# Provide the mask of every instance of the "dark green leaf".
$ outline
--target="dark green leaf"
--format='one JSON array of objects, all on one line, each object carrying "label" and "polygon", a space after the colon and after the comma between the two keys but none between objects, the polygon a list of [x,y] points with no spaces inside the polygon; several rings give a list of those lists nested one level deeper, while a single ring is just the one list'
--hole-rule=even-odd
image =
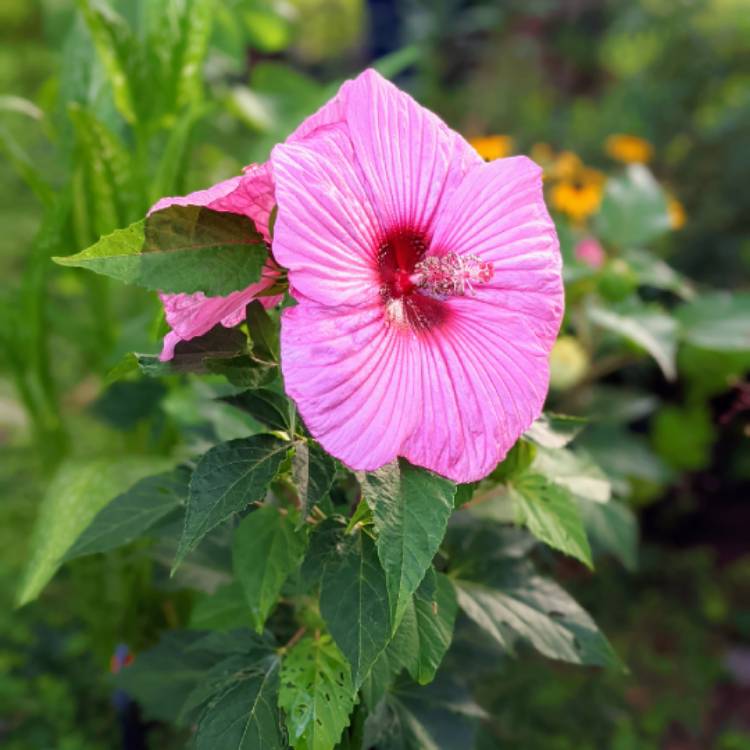
[{"label": "dark green leaf", "polygon": [[208,706],[199,720],[195,738],[195,750],[283,750],[286,746],[282,739],[280,717],[277,705],[279,690],[279,660],[275,656],[267,659],[263,670],[254,670],[242,678],[234,681],[216,698]]},{"label": "dark green leaf", "polygon": [[264,506],[249,514],[236,529],[233,544],[233,565],[235,576],[242,586],[246,600],[250,608],[254,626],[258,632],[262,632],[267,617],[277,602],[278,597],[287,578],[300,564],[305,551],[306,541],[304,531],[296,531],[294,522],[287,514],[272,506]]},{"label": "dark green leaf", "polygon": [[671,291],[685,299],[690,299],[694,294],[693,287],[686,278],[653,253],[642,249],[631,248],[625,253],[624,257],[638,276],[639,284]]},{"label": "dark green leaf", "polygon": [[254,300],[246,307],[246,318],[248,330],[252,341],[252,357],[262,362],[273,363],[279,362],[279,333],[278,326],[271,318],[258,300]]},{"label": "dark green leaf", "polygon": [[301,505],[301,512],[300,523],[302,523],[312,507],[323,500],[330,490],[336,476],[336,462],[317,443],[298,441],[296,445],[295,454],[292,460],[292,474],[294,483],[298,491]]},{"label": "dark green leaf", "polygon": [[278,374],[278,368],[274,366],[266,366],[253,359],[248,355],[243,354],[237,356],[225,358],[207,358],[204,363],[208,371],[217,374],[223,375],[233,385],[240,388],[257,388],[271,384]]},{"label": "dark green leaf", "polygon": [[329,635],[302,638],[283,659],[279,705],[285,713],[290,746],[304,750],[332,750],[340,738],[344,729],[349,723],[349,717],[354,705],[355,690],[352,684],[349,665]]},{"label": "dark green leaf", "polygon": [[309,588],[321,582],[325,564],[339,553],[337,547],[342,538],[345,527],[330,518],[328,518],[315,526],[312,532],[307,550],[301,569],[302,583]]},{"label": "dark green leaf", "polygon": [[515,643],[519,638],[529,642],[537,651],[550,658],[574,663],[607,666],[619,666],[619,661],[608,642],[585,611],[558,584],[537,575],[526,565],[516,565],[508,569],[490,585],[461,580],[455,581],[459,607],[504,649],[513,652]]},{"label": "dark green leaf", "polygon": [[533,535],[550,546],[576,558],[591,568],[592,564],[591,552],[577,505],[566,489],[551,483],[543,476],[532,473],[526,473],[513,482],[509,487],[510,495],[515,504],[518,522],[526,526]]},{"label": "dark green leaf", "polygon": [[412,466],[404,460],[399,460],[375,472],[365,474],[362,480],[363,496],[372,511],[375,527],[378,533],[377,544],[378,554],[386,576],[391,612],[392,626],[395,630],[412,595],[419,586],[444,537],[448,521],[453,509],[453,500],[456,489],[455,484],[425,470]]},{"label": "dark green leaf", "polygon": [[174,293],[189,293],[202,292],[210,296],[223,296],[242,289],[259,280],[267,252],[264,241],[249,218],[243,215],[211,210],[205,207],[173,205],[149,215],[146,219],[102,237],[98,242],[76,255],[53,258],[60,265],[82,267],[127,283],[137,284],[148,289]]},{"label": "dark green leaf", "polygon": [[350,663],[355,687],[359,687],[391,637],[392,627],[385,574],[380,565],[374,545],[364,532],[359,531],[347,540],[338,556],[328,561],[324,569],[320,597],[320,611],[335,641]]},{"label": "dark green leaf", "polygon": [[213,594],[202,594],[195,599],[190,618],[190,627],[195,629],[218,630],[224,630],[251,626],[251,615],[241,585],[237,581],[217,589]]},{"label": "dark green leaf", "polygon": [[506,481],[524,472],[529,466],[535,458],[537,450],[537,446],[533,443],[521,437],[513,446],[508,453],[503,461],[499,463],[490,475],[490,479],[494,481]]},{"label": "dark green leaf", "polygon": [[174,565],[175,569],[187,553],[195,547],[203,536],[232,515],[246,508],[250,503],[262,500],[287,453],[289,444],[270,435],[256,435],[222,443],[211,449],[200,459],[191,479],[184,530]]},{"label": "dark green leaf", "polygon": [[248,389],[244,392],[222,399],[227,403],[246,412],[259,422],[273,430],[277,430],[291,434],[294,426],[294,406],[290,400],[282,394],[267,388]]},{"label": "dark green leaf", "polygon": [[625,504],[612,499],[609,503],[594,503],[583,501],[578,503],[585,527],[592,543],[596,548],[614,555],[628,570],[633,571],[637,568],[638,522],[633,512]]},{"label": "dark green leaf", "polygon": [[145,534],[170,513],[181,506],[187,498],[190,472],[186,467],[178,467],[171,471],[142,479],[124,493],[116,497],[101,510],[63,558],[68,560],[85,555],[109,550],[124,545]]}]

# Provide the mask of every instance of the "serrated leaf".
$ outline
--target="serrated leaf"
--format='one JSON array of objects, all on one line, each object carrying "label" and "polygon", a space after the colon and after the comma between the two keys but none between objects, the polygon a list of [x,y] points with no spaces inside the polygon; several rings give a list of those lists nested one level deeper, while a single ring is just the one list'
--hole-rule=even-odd
[{"label": "serrated leaf", "polygon": [[610,178],[606,184],[600,211],[594,221],[599,235],[606,241],[619,247],[627,247],[643,245],[670,230],[671,224],[666,197],[663,190],[650,171],[644,166],[637,163],[628,166],[623,175]]},{"label": "serrated leaf", "polygon": [[337,547],[342,538],[345,528],[330,517],[315,526],[311,534],[306,554],[300,570],[302,583],[309,588],[321,582],[326,563],[337,556],[338,552]]},{"label": "serrated leaf", "polygon": [[268,388],[257,388],[248,390],[222,399],[227,403],[247,413],[260,423],[273,430],[277,430],[291,434],[294,426],[294,407],[291,401],[284,395]]},{"label": "serrated leaf", "polygon": [[390,639],[392,627],[385,574],[382,569],[373,543],[361,530],[341,544],[343,548],[336,557],[329,559],[325,566],[321,585],[320,600],[320,611],[335,641],[350,663],[355,689],[359,687]]},{"label": "serrated leaf", "polygon": [[561,449],[552,449],[540,447],[532,465],[533,472],[540,474],[553,483],[565,488],[574,495],[595,502],[604,503],[608,502],[611,496],[611,484],[607,476],[588,454],[580,450]]},{"label": "serrated leaf", "polygon": [[189,293],[202,292],[210,296],[224,296],[247,287],[259,280],[267,254],[265,244],[252,221],[245,215],[217,211],[201,206],[185,206],[173,205],[150,214],[147,218],[103,237],[92,246],[75,255],[53,258],[60,265],[85,268],[127,283],[136,284],[151,290],[174,293]]},{"label": "serrated leaf", "polygon": [[257,388],[269,385],[275,380],[278,374],[278,367],[264,365],[253,359],[248,355],[243,354],[231,357],[213,358],[209,357],[204,360],[204,364],[209,372],[222,375],[233,385],[240,388]]},{"label": "serrated leaf", "polygon": [[225,630],[243,627],[249,627],[251,620],[250,610],[245,598],[241,585],[236,581],[218,588],[213,594],[202,594],[195,598],[190,617],[190,627],[195,629],[216,630]]},{"label": "serrated leaf", "polygon": [[608,503],[604,504],[579,501],[579,507],[586,530],[595,548],[614,555],[629,572],[637,570],[638,544],[638,522],[633,512],[623,503],[613,500]]},{"label": "serrated leaf", "polygon": [[563,448],[575,438],[585,426],[586,420],[580,418],[547,412],[541,415],[526,432],[525,436],[538,445],[547,448]]},{"label": "serrated leaf", "polygon": [[287,577],[300,565],[305,551],[306,541],[304,532],[296,530],[294,521],[287,514],[272,506],[264,506],[248,515],[236,529],[232,549],[234,575],[241,585],[247,602],[250,608],[254,626],[258,632],[262,632],[266,619],[276,603]]},{"label": "serrated leaf", "polygon": [[117,496],[100,511],[66,554],[64,559],[68,560],[85,555],[106,551],[127,544],[146,533],[173,511],[181,506],[187,498],[190,470],[185,467],[177,467],[171,471],[142,479],[125,492]]},{"label": "serrated leaf", "polygon": [[192,550],[207,533],[234,514],[246,508],[249,504],[263,499],[270,483],[276,474],[289,449],[289,444],[271,435],[255,435],[250,437],[233,440],[217,445],[201,457],[191,478],[185,523],[174,565],[175,570],[187,553]]},{"label": "serrated leaf", "polygon": [[676,314],[680,324],[682,338],[693,345],[711,351],[750,351],[750,292],[717,292],[702,296],[678,308]]},{"label": "serrated leaf", "polygon": [[304,750],[333,750],[349,720],[349,716],[354,706],[355,690],[351,680],[349,664],[328,635],[302,638],[284,657],[281,674],[281,688],[279,694],[279,705],[285,713],[289,740],[292,748]]},{"label": "serrated leaf", "polygon": [[544,477],[538,474],[526,473],[509,485],[509,493],[515,505],[518,522],[526,526],[533,535],[552,547],[578,559],[592,569],[591,551],[577,505],[566,489],[551,483]]},{"label": "serrated leaf", "polygon": [[282,739],[280,715],[277,706],[279,691],[279,658],[269,657],[263,670],[255,670],[234,682],[209,704],[198,722],[195,738],[195,750],[283,750],[286,746]]},{"label": "serrated leaf", "polygon": [[550,658],[573,663],[620,667],[620,662],[607,640],[587,613],[557,584],[535,574],[531,566],[520,564],[508,568],[489,584],[458,580],[454,581],[459,606],[475,623],[504,649],[513,653],[516,641],[520,639],[526,641],[542,654]]},{"label": "serrated leaf", "polygon": [[312,507],[321,502],[330,491],[336,476],[336,462],[317,443],[298,441],[295,450],[295,454],[292,460],[292,477],[299,494],[301,509],[300,523],[302,523]]},{"label": "serrated leaf", "polygon": [[361,482],[363,495],[373,514],[374,524],[378,533],[377,542],[378,555],[386,575],[393,630],[397,627],[413,593],[417,590],[443,539],[452,510],[456,484],[400,459],[377,471],[365,474]]},{"label": "serrated leaf", "polygon": [[23,605],[37,597],[56,572],[66,552],[101,509],[114,497],[145,475],[167,468],[169,462],[163,459],[140,457],[122,459],[71,460],[61,466],[51,483],[40,506],[31,547],[30,558],[17,595],[18,606]]},{"label": "serrated leaf", "polygon": [[588,307],[588,314],[592,322],[601,327],[627,339],[646,350],[655,360],[668,380],[673,380],[676,376],[675,360],[677,339],[677,325],[675,319],[655,307],[622,305],[616,308]]},{"label": "serrated leaf", "polygon": [[246,321],[252,344],[252,357],[264,363],[277,363],[279,359],[279,327],[268,314],[262,304],[258,300],[254,300],[246,307]]}]

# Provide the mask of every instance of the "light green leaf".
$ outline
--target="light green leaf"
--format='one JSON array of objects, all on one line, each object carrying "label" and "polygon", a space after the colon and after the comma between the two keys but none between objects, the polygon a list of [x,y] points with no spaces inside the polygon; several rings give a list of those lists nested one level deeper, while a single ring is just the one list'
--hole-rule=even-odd
[{"label": "light green leaf", "polygon": [[673,380],[676,376],[675,360],[676,350],[677,327],[676,320],[656,307],[626,305],[616,308],[589,307],[588,312],[591,321],[601,327],[625,338],[646,350],[655,360],[668,380]]},{"label": "light green leaf", "polygon": [[563,448],[569,443],[582,431],[586,424],[586,420],[576,417],[547,412],[540,416],[525,433],[525,437],[545,448]]},{"label": "light green leaf", "polygon": [[532,465],[532,470],[552,482],[565,488],[578,497],[601,503],[607,503],[611,496],[611,485],[609,480],[602,470],[589,455],[580,450],[572,450],[563,448],[553,449],[540,447]]},{"label": "light green leaf", "polygon": [[550,658],[573,663],[607,666],[619,666],[619,661],[606,639],[586,612],[558,584],[538,576],[528,565],[516,565],[506,570],[493,585],[461,580],[455,581],[458,603],[463,611],[504,649],[512,653],[518,638],[527,641],[540,653]]},{"label": "light green leaf", "polygon": [[203,63],[206,57],[215,9],[215,0],[191,0],[183,16],[183,28],[180,35],[180,53],[178,62],[177,89],[177,107],[181,108],[199,101],[201,97],[203,76]]},{"label": "light green leaf", "polygon": [[103,552],[129,543],[147,532],[174,510],[183,505],[187,497],[190,472],[186,467],[177,467],[171,471],[142,479],[125,492],[119,495],[98,512],[91,523],[77,539],[65,556],[66,560],[98,552]]},{"label": "light green leaf", "polygon": [[595,548],[614,555],[628,571],[635,571],[637,567],[638,541],[638,522],[633,512],[622,502],[613,500],[608,503],[603,504],[580,501],[578,503],[585,527]]},{"label": "light green leaf", "polygon": [[54,202],[54,194],[50,186],[40,170],[31,158],[6,128],[0,126],[0,153],[4,154],[8,161],[45,207],[51,208]]},{"label": "light green leaf", "polygon": [[619,247],[630,247],[645,244],[670,230],[671,224],[666,197],[661,187],[652,174],[645,166],[638,164],[629,165],[622,176],[611,178],[607,181],[600,211],[595,220],[595,226],[602,239]]},{"label": "light green leaf", "polygon": [[256,435],[219,444],[206,453],[197,464],[191,480],[184,528],[174,565],[175,570],[188,552],[192,550],[207,533],[234,514],[245,509],[249,504],[263,499],[270,483],[276,474],[289,449],[289,444],[270,435]]},{"label": "light green leaf", "polygon": [[694,346],[713,351],[750,351],[750,292],[716,292],[698,298],[678,308],[676,313],[680,326],[681,337]]},{"label": "light green leaf", "polygon": [[241,585],[236,581],[219,588],[212,594],[201,594],[195,600],[190,618],[190,627],[195,629],[216,630],[228,630],[243,627],[249,627],[251,620],[251,615]]},{"label": "light green leaf", "polygon": [[685,299],[693,298],[695,292],[689,280],[656,255],[647,250],[632,248],[625,252],[624,257],[638,276],[640,284],[671,291]]},{"label": "light green leaf", "polygon": [[250,607],[254,626],[259,633],[263,631],[265,620],[277,602],[278,597],[287,578],[301,563],[307,542],[303,531],[296,531],[294,522],[287,514],[272,506],[264,506],[249,514],[236,529],[232,549],[234,575],[242,586],[247,603]]},{"label": "light green leaf", "polygon": [[199,720],[194,742],[196,750],[282,750],[286,747],[282,740],[279,711],[277,705],[279,690],[279,658],[270,656],[265,662],[262,669],[257,669],[230,683],[226,690],[210,702]]},{"label": "light green leaf", "polygon": [[350,663],[355,689],[358,689],[391,638],[392,628],[385,575],[380,565],[374,545],[364,532],[359,531],[352,536],[337,557],[328,560],[325,566],[321,584],[320,601],[320,611],[335,641]]},{"label": "light green leaf", "polygon": [[250,219],[243,215],[211,210],[205,207],[174,205],[153,213],[147,218],[103,237],[92,246],[75,255],[53,258],[60,265],[85,268],[127,283],[136,284],[152,290],[175,293],[203,292],[210,296],[223,296],[242,289],[259,280],[267,252],[264,242]]},{"label": "light green leaf", "polygon": [[279,706],[284,710],[291,748],[303,750],[333,750],[349,720],[349,716],[354,706],[355,690],[352,683],[349,664],[328,635],[318,635],[301,639],[284,657],[281,673],[281,687],[279,695]]},{"label": "light green leaf", "polygon": [[544,477],[538,474],[526,473],[509,485],[509,493],[515,505],[518,522],[526,526],[533,535],[552,547],[576,558],[591,568],[592,564],[591,553],[589,545],[577,505],[566,489],[551,483]]},{"label": "light green leaf", "polygon": [[162,459],[139,457],[124,459],[99,459],[70,461],[62,465],[55,476],[41,504],[31,546],[30,559],[17,595],[18,606],[35,599],[56,572],[66,552],[100,510],[115,496],[122,492],[134,482],[146,475],[167,468],[169,461]]},{"label": "light green leaf", "polygon": [[378,554],[386,576],[391,612],[392,625],[394,632],[413,593],[417,590],[443,539],[452,510],[456,486],[452,482],[400,459],[377,471],[365,474],[361,483],[364,498],[371,509],[378,536],[377,541]]},{"label": "light green leaf", "polygon": [[292,460],[292,474],[294,483],[299,493],[301,508],[300,523],[303,523],[305,518],[312,507],[323,500],[330,490],[336,477],[336,462],[315,442],[306,442],[300,441],[296,443],[295,454]]}]

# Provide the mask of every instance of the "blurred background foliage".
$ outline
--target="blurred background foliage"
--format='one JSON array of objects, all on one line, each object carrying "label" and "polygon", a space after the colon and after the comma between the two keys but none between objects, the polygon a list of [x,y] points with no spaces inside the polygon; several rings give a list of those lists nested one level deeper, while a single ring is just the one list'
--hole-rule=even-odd
[{"label": "blurred background foliage", "polygon": [[[24,563],[33,553],[32,528],[39,504],[56,472],[96,466],[105,481],[145,474],[160,456],[185,456],[214,435],[231,438],[243,427],[211,398],[210,383],[175,376],[163,381],[107,378],[127,351],[155,352],[164,329],[155,295],[110,284],[107,279],[52,266],[49,256],[69,254],[143,215],[156,198],[204,187],[266,157],[269,148],[330,96],[341,80],[373,62],[468,137],[489,157],[528,152],[544,166],[549,201],[559,226],[566,266],[568,314],[554,354],[550,408],[590,419],[578,442],[613,479],[620,522],[615,538],[595,531],[614,527],[593,516],[585,521],[600,555],[594,576],[563,562],[558,573],[592,613],[630,667],[629,675],[568,668],[539,659],[499,660],[476,677],[475,698],[491,716],[479,747],[750,749],[750,574],[748,482],[750,200],[750,17],[746,0],[370,0],[111,0],[4,0],[0,5],[0,224],[0,549],[0,742],[10,750],[116,748],[120,732],[108,677],[110,656],[121,641],[136,652],[190,616],[190,591],[154,581],[154,561],[136,548],[68,564],[41,600],[13,613],[13,600]],[[154,749],[180,741],[158,725],[149,734]],[[634,516],[639,517],[642,539],[636,555]]]}]

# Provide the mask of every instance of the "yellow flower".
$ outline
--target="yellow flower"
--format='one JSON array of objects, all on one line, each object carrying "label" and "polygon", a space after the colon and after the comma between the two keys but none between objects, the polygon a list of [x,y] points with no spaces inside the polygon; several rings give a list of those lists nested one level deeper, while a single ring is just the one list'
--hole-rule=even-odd
[{"label": "yellow flower", "polygon": [[492,135],[473,138],[469,141],[482,158],[488,161],[509,156],[513,151],[513,140],[510,136],[504,135]]},{"label": "yellow flower", "polygon": [[575,336],[563,335],[558,338],[553,347],[550,356],[550,386],[557,390],[565,390],[574,386],[586,375],[589,365],[588,354]]},{"label": "yellow flower", "polygon": [[687,218],[685,209],[682,203],[678,199],[673,196],[668,196],[667,201],[667,208],[670,220],[671,228],[676,231],[677,231],[683,228],[686,222]]},{"label": "yellow flower", "polygon": [[625,134],[613,134],[606,139],[605,146],[606,152],[613,158],[624,163],[648,163],[651,159],[653,155],[653,147],[649,142],[636,136]]},{"label": "yellow flower", "polygon": [[603,174],[597,170],[584,168],[578,174],[575,178],[559,180],[553,187],[550,196],[553,207],[561,212],[566,214],[577,223],[581,223],[587,218],[598,210],[602,199],[604,180]]},{"label": "yellow flower", "polygon": [[583,168],[583,163],[578,155],[573,152],[565,150],[560,152],[554,160],[550,170],[550,176],[555,179],[566,180],[571,180],[577,177]]}]

